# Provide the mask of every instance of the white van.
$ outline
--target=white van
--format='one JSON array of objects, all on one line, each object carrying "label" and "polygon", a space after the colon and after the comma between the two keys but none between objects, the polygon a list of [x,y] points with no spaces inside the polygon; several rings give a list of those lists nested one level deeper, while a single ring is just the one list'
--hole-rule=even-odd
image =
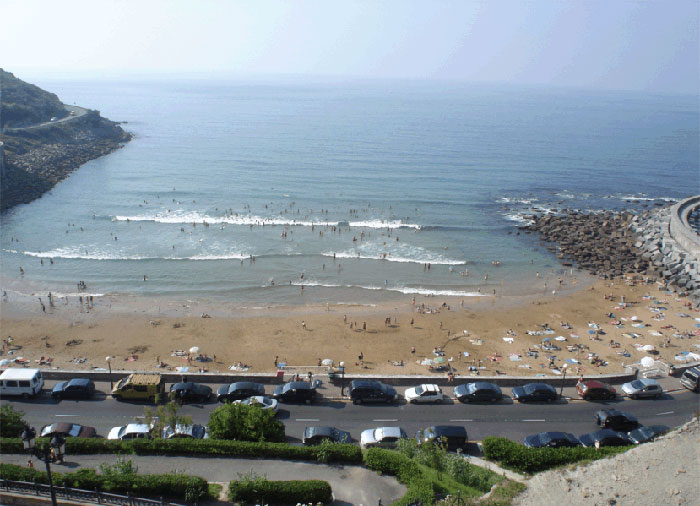
[{"label": "white van", "polygon": [[39,369],[17,368],[9,368],[0,375],[0,396],[21,396],[25,398],[32,397],[40,393],[44,384],[43,375]]}]

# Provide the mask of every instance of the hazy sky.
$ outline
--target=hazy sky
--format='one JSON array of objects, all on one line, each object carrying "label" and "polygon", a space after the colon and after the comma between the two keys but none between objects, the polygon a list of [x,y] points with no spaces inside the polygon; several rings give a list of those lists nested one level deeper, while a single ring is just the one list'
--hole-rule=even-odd
[{"label": "hazy sky", "polygon": [[213,73],[253,78],[276,75],[389,78],[444,79],[698,93],[700,86],[700,45],[698,35],[700,0],[668,0],[628,1],[623,0],[439,1],[337,1],[331,0],[245,1],[203,0],[176,1],[144,0],[0,0],[0,66],[22,77],[85,74],[95,76],[128,73]]}]

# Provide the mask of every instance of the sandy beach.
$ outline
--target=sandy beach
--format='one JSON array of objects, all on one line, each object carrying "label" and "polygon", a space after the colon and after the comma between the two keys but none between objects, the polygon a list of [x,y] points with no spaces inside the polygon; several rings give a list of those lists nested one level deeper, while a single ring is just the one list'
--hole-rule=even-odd
[{"label": "sandy beach", "polygon": [[[45,299],[46,313],[36,304],[2,301],[3,358],[14,361],[20,357],[29,364],[43,368],[86,369],[106,367],[105,356],[111,356],[113,370],[155,370],[162,361],[161,371],[190,366],[190,371],[224,372],[236,365],[250,372],[274,372],[275,362],[298,366],[317,365],[319,358],[345,362],[348,373],[385,374],[428,374],[427,360],[444,360],[456,370],[457,376],[507,374],[520,376],[557,373],[566,362],[570,374],[616,373],[648,356],[676,365],[682,363],[674,357],[683,352],[700,353],[700,312],[687,306],[686,298],[665,291],[656,283],[642,284],[619,280],[613,282],[601,280],[567,294],[548,294],[515,301],[489,297],[474,299],[408,298],[404,304],[365,306],[320,305],[267,308],[241,308],[228,316],[224,310],[195,302],[151,301],[150,307],[136,307],[109,297],[95,299],[94,306],[56,299],[52,308]],[[187,350],[196,345],[212,361],[202,362],[174,353]],[[645,345],[654,346],[654,352],[637,349]]]}]

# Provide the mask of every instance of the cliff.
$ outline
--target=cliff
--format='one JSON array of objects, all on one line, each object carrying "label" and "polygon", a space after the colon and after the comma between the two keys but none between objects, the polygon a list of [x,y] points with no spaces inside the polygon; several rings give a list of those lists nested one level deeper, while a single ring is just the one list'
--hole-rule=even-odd
[{"label": "cliff", "polygon": [[11,74],[0,69],[0,124],[3,130],[0,139],[0,208],[4,211],[20,203],[27,203],[39,197],[69,175],[74,170],[90,160],[107,154],[121,147],[133,137],[116,123],[100,116],[99,112],[62,104],[57,96],[16,78]]}]

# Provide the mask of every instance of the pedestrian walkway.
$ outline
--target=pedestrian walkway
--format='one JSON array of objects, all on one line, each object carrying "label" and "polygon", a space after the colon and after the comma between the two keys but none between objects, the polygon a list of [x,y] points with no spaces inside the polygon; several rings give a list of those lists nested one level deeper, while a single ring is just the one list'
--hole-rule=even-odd
[{"label": "pedestrian walkway", "polygon": [[[398,483],[394,477],[382,476],[361,466],[327,465],[319,463],[277,460],[239,459],[223,457],[140,456],[127,456],[138,468],[140,473],[156,474],[178,472],[199,476],[210,482],[227,483],[250,473],[273,480],[301,480],[316,479],[326,481],[330,484],[335,500],[333,504],[338,506],[357,505],[376,505],[381,498],[382,504],[390,504],[404,496],[407,487]],[[60,472],[73,472],[81,468],[98,468],[103,463],[113,464],[117,459],[117,455],[66,455],[64,465],[54,465],[53,470]],[[2,462],[26,466],[27,455],[2,455]]]}]

